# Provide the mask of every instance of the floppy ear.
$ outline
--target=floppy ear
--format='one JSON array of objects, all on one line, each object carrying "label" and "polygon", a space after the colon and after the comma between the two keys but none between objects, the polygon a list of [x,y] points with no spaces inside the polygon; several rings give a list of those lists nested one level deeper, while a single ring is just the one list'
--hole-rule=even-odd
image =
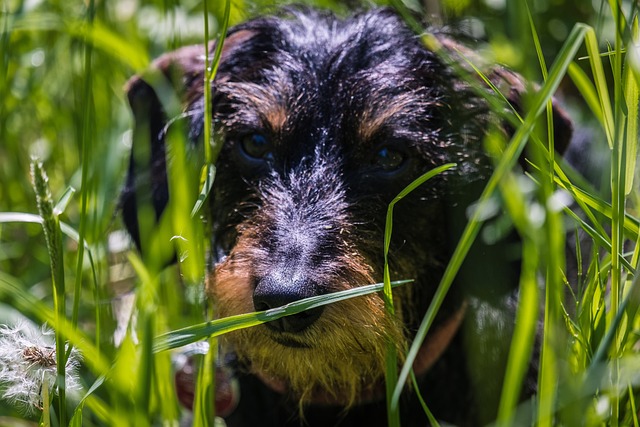
[{"label": "floppy ear", "polygon": [[177,117],[182,111],[188,94],[195,85],[202,85],[204,68],[204,45],[185,47],[164,55],[154,61],[150,69],[141,75],[134,76],[125,87],[134,119],[132,148],[127,176],[120,201],[124,223],[138,248],[142,249],[140,235],[148,235],[139,228],[152,228],[159,220],[167,204],[169,195],[167,177],[165,135],[170,118]]},{"label": "floppy ear", "polygon": [[[463,283],[467,292],[475,297],[498,304],[500,298],[510,294],[519,283],[520,271],[520,260],[514,256],[514,246],[520,241],[520,237],[508,227],[509,235],[502,230],[495,241],[476,239],[464,262],[458,275],[459,283]],[[473,50],[444,35],[436,35],[428,40],[426,45],[443,57],[445,62],[451,64],[460,77],[463,93],[469,93],[472,85],[474,93],[479,92],[478,97],[482,96],[481,91],[491,91],[485,77],[519,114],[523,114],[524,99],[528,93],[537,91],[536,84],[530,84],[520,75],[496,64],[488,62]],[[553,123],[554,147],[558,154],[564,154],[571,141],[573,130],[572,122],[557,100],[553,98]],[[473,187],[466,185],[461,196],[456,194],[455,204],[465,208],[476,201],[487,181],[473,182]],[[454,235],[458,237],[469,219],[466,210],[453,209],[450,215]],[[514,127],[504,115],[499,115],[500,111],[491,111],[493,117],[489,120],[507,135],[512,136],[515,132]],[[493,265],[490,275],[482,278],[482,282],[488,285],[480,285],[477,276],[478,269],[482,270],[484,265]],[[519,159],[520,166],[526,170],[530,168],[523,153]],[[505,103],[501,106],[507,114],[512,114],[511,108]],[[484,76],[479,76],[478,69]],[[460,204],[460,197],[465,199]]]},{"label": "floppy ear", "polygon": [[[124,223],[139,250],[143,250],[143,236],[150,236],[149,232],[158,224],[169,199],[169,189],[167,177],[167,163],[165,137],[170,126],[184,121],[179,118],[188,118],[184,131],[195,145],[201,131],[204,87],[205,49],[204,45],[184,47],[163,55],[154,61],[147,71],[130,79],[125,88],[134,118],[132,148],[127,176],[120,200]],[[221,66],[216,82],[227,78],[222,71],[223,65],[236,55],[241,46],[255,35],[251,30],[231,30],[225,41],[220,62]],[[215,45],[213,41],[209,46],[210,58],[212,58]]]},{"label": "floppy ear", "polygon": [[[502,67],[496,66],[492,70],[488,77],[507,99],[512,106],[520,113],[523,111],[523,97],[526,93],[528,89],[522,77],[518,74]],[[564,109],[560,106],[558,101],[554,98],[552,102],[553,106],[553,124],[552,122],[554,137],[554,146],[557,153],[564,154],[571,141],[573,133],[573,124],[569,116]]]},{"label": "floppy ear", "polygon": [[[433,35],[436,36],[425,40],[434,49],[439,50],[447,58],[455,63],[466,72],[468,77],[473,79],[478,78],[477,71],[472,69],[466,61],[470,61],[479,68],[495,87],[502,93],[517,112],[523,113],[523,98],[527,91],[536,90],[536,86],[527,84],[522,76],[499,65],[489,64],[473,50],[444,35]],[[571,141],[573,133],[573,125],[569,116],[554,97],[553,102],[553,116],[554,144],[556,152],[563,155]],[[509,125],[505,123],[505,130],[512,134],[514,129]]]}]

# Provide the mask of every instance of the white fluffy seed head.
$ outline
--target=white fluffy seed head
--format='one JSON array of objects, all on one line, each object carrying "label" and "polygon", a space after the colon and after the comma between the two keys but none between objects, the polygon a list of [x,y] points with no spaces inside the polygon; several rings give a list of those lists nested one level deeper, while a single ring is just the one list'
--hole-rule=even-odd
[{"label": "white fluffy seed head", "polygon": [[[54,392],[57,374],[56,352],[53,332],[45,326],[38,328],[24,321],[11,327],[7,325],[0,325],[0,396],[27,412],[32,412],[42,409],[42,391],[45,386],[51,396]],[[72,391],[80,389],[80,382],[77,372],[81,359],[80,353],[74,348],[70,353],[66,363],[65,372],[65,390]]]}]

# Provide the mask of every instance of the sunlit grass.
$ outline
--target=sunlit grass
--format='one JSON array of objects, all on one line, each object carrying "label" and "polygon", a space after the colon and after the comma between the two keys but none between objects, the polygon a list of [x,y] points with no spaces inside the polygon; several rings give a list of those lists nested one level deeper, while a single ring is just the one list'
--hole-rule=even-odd
[{"label": "sunlit grass", "polygon": [[[131,122],[122,89],[128,77],[147,68],[151,57],[183,44],[213,39],[260,6],[234,2],[195,4],[141,2],[141,10],[128,10],[125,2],[11,2],[0,4],[0,292],[0,323],[27,320],[54,328],[58,349],[67,342],[83,355],[83,392],[79,395],[64,394],[66,351],[56,353],[60,385],[43,414],[42,424],[76,426],[177,424],[182,415],[174,388],[170,351],[198,340],[210,340],[210,352],[202,359],[196,391],[194,425],[212,425],[215,336],[240,328],[249,327],[309,308],[370,292],[390,291],[390,284],[413,286],[385,274],[385,283],[291,304],[286,308],[216,320],[204,316],[202,288],[206,269],[207,231],[199,216],[215,175],[216,142],[212,130],[205,127],[204,161],[192,168],[190,148],[176,127],[169,135],[171,193],[182,195],[172,199],[162,226],[149,228],[143,240],[153,249],[142,258],[133,250],[127,257],[114,251],[108,235],[120,227],[115,211],[131,143]],[[540,84],[520,115],[506,114],[515,131],[509,142],[491,132],[486,139],[487,150],[495,156],[495,170],[478,202],[395,382],[387,384],[390,413],[397,411],[400,392],[410,377],[412,363],[470,247],[483,224],[483,203],[499,194],[504,210],[522,239],[523,254],[517,319],[497,421],[498,425],[638,425],[636,394],[640,386],[638,346],[640,290],[636,273],[640,260],[638,146],[638,103],[640,76],[640,44],[636,2],[603,1],[596,22],[616,25],[609,39],[595,26],[580,23],[571,29],[547,68],[539,39],[540,21],[519,2],[509,2],[523,22],[516,42],[533,48],[510,66]],[[578,91],[590,123],[599,127],[602,136],[591,142],[609,156],[611,187],[600,191],[584,181],[553,152],[554,141],[549,127],[549,106],[560,85],[570,80]],[[538,398],[521,404],[517,398],[530,358],[540,303],[545,310]],[[126,291],[135,293],[137,318],[119,348],[111,340],[116,326],[111,300]],[[579,281],[570,292],[560,269],[565,262],[565,234],[568,246],[579,247]],[[505,98],[486,85],[479,65],[468,77],[499,114],[509,111]],[[516,163],[524,152],[530,165],[528,177],[539,185],[533,196],[521,187]],[[165,39],[155,40],[143,18],[151,12],[168,18]],[[181,23],[181,16],[204,22],[209,34],[189,34]],[[38,203],[28,175],[33,156],[44,163],[34,168],[38,198],[50,191],[46,204]],[[39,420],[0,400],[0,416]],[[560,190],[570,195],[575,207],[558,204]],[[579,246],[570,232],[580,229],[589,245]],[[215,51],[207,79],[213,79],[220,51]],[[166,265],[176,249],[180,267]],[[544,212],[544,222],[532,217],[531,212]],[[341,10],[338,2],[321,2]],[[393,363],[386,378],[395,378]],[[45,189],[42,170],[50,177]],[[132,266],[135,275],[127,274],[125,265]],[[539,287],[541,277],[548,284],[544,290]],[[392,416],[391,425],[403,422]]]}]

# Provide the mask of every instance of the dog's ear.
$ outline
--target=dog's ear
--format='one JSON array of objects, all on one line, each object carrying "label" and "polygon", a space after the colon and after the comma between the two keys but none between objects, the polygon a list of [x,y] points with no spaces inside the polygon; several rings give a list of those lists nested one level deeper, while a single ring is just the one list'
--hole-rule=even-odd
[{"label": "dog's ear", "polygon": [[[202,124],[192,123],[194,105],[201,104],[204,91],[205,45],[184,47],[161,56],[155,60],[147,71],[130,79],[125,88],[134,119],[131,155],[126,179],[120,200],[120,205],[125,226],[138,248],[142,250],[142,236],[150,236],[149,232],[158,224],[169,199],[169,189],[167,177],[167,162],[165,138],[171,126],[173,130],[175,124],[189,123],[184,127],[184,135],[189,137],[193,143],[198,143],[195,128],[201,129]],[[221,58],[221,65],[233,55],[240,45],[254,35],[249,31],[244,30],[231,33],[225,40]],[[216,43],[212,42],[208,48],[212,58]]]},{"label": "dog's ear", "polygon": [[[496,66],[491,71],[488,77],[519,114],[523,111],[523,98],[528,90],[535,90],[535,87],[527,86],[523,78],[518,74],[502,67]],[[566,111],[560,106],[558,101],[554,98],[552,102],[553,108],[553,123],[549,126],[553,126],[554,144],[556,152],[563,155],[570,143],[573,133],[573,123]]]},{"label": "dog's ear", "polygon": [[168,184],[167,180],[165,136],[169,119],[178,116],[181,111],[181,105],[189,88],[202,79],[204,68],[204,46],[189,46],[164,55],[154,61],[147,71],[130,79],[125,88],[134,119],[132,138],[132,147],[127,176],[120,201],[124,223],[139,250],[142,250],[141,235],[148,236],[147,231],[153,228],[159,220],[168,202]]},{"label": "dog's ear", "polygon": [[[436,35],[425,39],[425,43],[433,49],[442,53],[446,59],[455,63],[463,73],[467,74],[467,78],[479,80],[478,69],[496,87],[518,113],[522,113],[525,94],[537,89],[536,85],[527,83],[522,76],[501,66],[489,63],[470,48],[445,35]],[[553,102],[553,116],[554,142],[555,150],[560,154],[564,154],[572,138],[573,132],[573,123],[569,116],[561,106],[559,102],[554,97]],[[505,130],[509,133],[513,133],[513,128],[505,123]],[[475,69],[470,66],[469,62],[474,64]]]}]

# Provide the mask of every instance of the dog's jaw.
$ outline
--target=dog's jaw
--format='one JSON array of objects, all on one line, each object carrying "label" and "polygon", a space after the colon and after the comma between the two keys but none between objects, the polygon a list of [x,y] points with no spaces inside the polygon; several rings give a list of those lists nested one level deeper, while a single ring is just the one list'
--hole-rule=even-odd
[{"label": "dog's jaw", "polygon": [[[408,341],[400,321],[386,313],[382,299],[377,294],[331,305],[316,323],[301,333],[278,332],[262,326],[237,331],[224,336],[222,342],[226,351],[234,352],[242,364],[274,391],[290,396],[302,406],[306,404],[334,405],[347,407],[384,399],[383,377],[388,342],[395,342],[395,351],[401,356],[405,354]],[[217,312],[221,317],[253,311],[252,288],[246,268],[247,257],[262,256],[259,252],[249,248],[256,248],[241,237],[233,252],[218,266],[207,282],[207,288],[216,305]],[[452,315],[433,328],[421,346],[413,365],[416,375],[423,375],[434,365],[447,348],[461,326],[466,309],[464,302]],[[371,276],[359,270],[355,275],[361,275],[363,281],[347,288],[370,282]],[[345,323],[344,313],[348,313],[349,324]]]},{"label": "dog's jaw", "polygon": [[[329,401],[345,406],[360,402],[372,393],[366,389],[373,384],[379,384],[384,373],[385,353],[389,341],[395,344],[400,355],[407,345],[401,322],[387,313],[382,300],[377,294],[337,303],[326,308],[318,320],[300,333],[281,332],[262,326],[240,330],[223,337],[223,343],[228,351],[234,351],[240,362],[274,389],[285,391],[302,404],[320,400]],[[207,284],[208,291],[214,301],[218,316],[226,316],[254,311],[252,279],[247,265],[258,265],[264,262],[264,255],[248,235],[247,229],[228,257],[216,267]],[[346,289],[373,282],[365,263],[351,260],[350,282],[338,281],[333,284],[335,290]]]}]

